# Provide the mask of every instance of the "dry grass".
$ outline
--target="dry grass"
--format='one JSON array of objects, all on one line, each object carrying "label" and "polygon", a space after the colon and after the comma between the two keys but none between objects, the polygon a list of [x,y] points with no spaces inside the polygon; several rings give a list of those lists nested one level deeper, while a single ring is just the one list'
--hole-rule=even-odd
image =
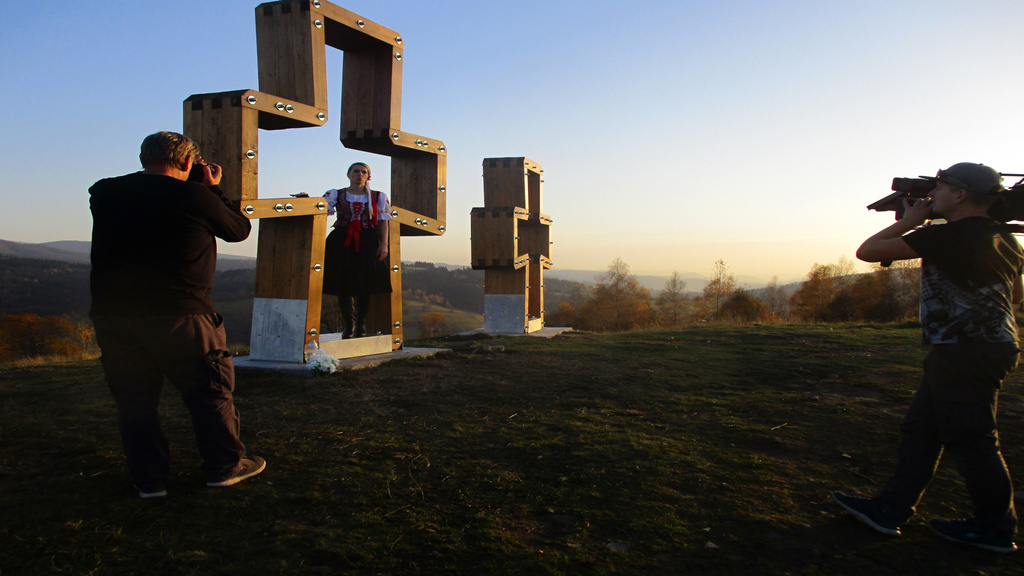
[{"label": "dry grass", "polygon": [[[162,413],[176,461],[166,501],[141,501],[134,497],[125,473],[110,400],[97,361],[0,370],[0,566],[0,574],[830,574],[1021,574],[1020,560],[949,546],[924,528],[927,517],[969,515],[970,506],[957,475],[944,465],[903,538],[887,539],[853,521],[828,500],[835,488],[868,494],[883,482],[890,469],[900,415],[912,392],[922,354],[914,328],[879,326],[718,326],[605,335],[567,334],[554,339],[498,338],[488,341],[495,353],[471,354],[467,338],[434,342],[456,351],[428,359],[393,362],[376,369],[314,379],[241,371],[237,397],[246,445],[270,462],[264,475],[223,491],[204,488],[187,415],[169,389]],[[1002,436],[1010,470],[1024,468],[1024,411],[1015,376],[1002,399]]]}]

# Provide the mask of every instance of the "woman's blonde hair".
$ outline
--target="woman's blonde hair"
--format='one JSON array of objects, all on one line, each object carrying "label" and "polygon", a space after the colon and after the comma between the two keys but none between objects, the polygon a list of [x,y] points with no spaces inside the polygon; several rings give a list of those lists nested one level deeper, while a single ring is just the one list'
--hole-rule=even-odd
[{"label": "woman's blonde hair", "polygon": [[356,162],[351,164],[346,172],[346,176],[351,173],[352,169],[357,166],[362,166],[366,168],[367,174],[367,182],[364,186],[365,192],[367,193],[368,199],[367,204],[370,209],[368,212],[372,222],[376,223],[378,219],[378,208],[374,199],[373,192],[369,185],[369,178],[371,174],[371,169],[368,164],[361,162]]}]

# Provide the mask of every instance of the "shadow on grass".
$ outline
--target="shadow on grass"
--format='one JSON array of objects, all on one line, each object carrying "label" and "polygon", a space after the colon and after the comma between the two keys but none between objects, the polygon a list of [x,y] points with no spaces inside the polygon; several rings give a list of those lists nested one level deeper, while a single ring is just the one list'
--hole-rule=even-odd
[{"label": "shadow on grass", "polygon": [[[240,370],[236,395],[248,450],[269,460],[265,474],[228,489],[205,489],[187,415],[169,386],[161,411],[175,457],[169,497],[155,502],[135,499],[124,470],[111,401],[96,361],[0,370],[0,506],[6,518],[0,530],[0,574],[860,574],[1019,573],[1017,560],[949,546],[926,530],[924,518],[969,514],[970,506],[958,477],[943,468],[902,538],[886,538],[860,525],[828,500],[834,489],[870,494],[888,475],[902,410],[911,396],[922,352],[914,328],[859,326],[715,327],[608,335],[568,334],[552,339],[492,338],[490,352],[456,352],[316,380]],[[1014,378],[1002,398],[1004,455],[1012,468],[1022,462],[1020,404]]]}]

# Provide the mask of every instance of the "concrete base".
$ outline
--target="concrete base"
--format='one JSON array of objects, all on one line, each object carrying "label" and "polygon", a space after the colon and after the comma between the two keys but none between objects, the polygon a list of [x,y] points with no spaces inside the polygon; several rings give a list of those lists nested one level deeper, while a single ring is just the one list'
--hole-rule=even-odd
[{"label": "concrete base", "polygon": [[[506,334],[498,334],[496,335],[509,336],[529,336],[545,338],[551,338],[564,332],[571,331],[572,327],[545,327],[536,331],[528,333]],[[492,334],[483,328],[459,334],[462,336],[471,336],[477,334]]]},{"label": "concrete base", "polygon": [[488,333],[505,334],[520,334],[525,331],[526,325],[524,314],[526,309],[526,295],[484,294],[484,328]]},{"label": "concrete base", "polygon": [[[405,348],[392,352],[344,359],[340,361],[342,369],[361,369],[374,367],[389,361],[400,359],[418,357],[426,357],[451,350],[436,348]],[[253,360],[246,356],[241,356],[233,358],[234,367],[241,370],[249,369],[274,371],[296,376],[314,377],[313,371],[307,368],[304,363],[295,363]],[[343,372],[339,371],[328,377],[340,377]]]},{"label": "concrete base", "polygon": [[307,304],[307,300],[261,298],[254,298],[250,347],[250,355],[261,360],[285,362],[300,362],[303,358]]},{"label": "concrete base", "polygon": [[370,336],[358,338],[342,339],[340,332],[332,334],[322,334],[319,339],[320,349],[334,357],[341,359],[388,353],[392,351],[392,344],[391,335]]}]

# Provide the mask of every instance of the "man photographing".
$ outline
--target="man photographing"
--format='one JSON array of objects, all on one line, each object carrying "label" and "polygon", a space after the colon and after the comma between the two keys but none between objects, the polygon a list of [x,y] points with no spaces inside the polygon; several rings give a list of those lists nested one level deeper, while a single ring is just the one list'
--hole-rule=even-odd
[{"label": "man photographing", "polygon": [[[158,405],[165,376],[178,390],[190,414],[208,486],[229,486],[262,472],[266,464],[260,457],[247,458],[239,436],[239,417],[233,403],[234,371],[222,321],[210,298],[216,262],[216,237],[235,243],[247,238],[252,228],[248,219],[220,194],[221,167],[201,161],[197,145],[182,134],[161,132],[145,137],[140,150],[143,172],[101,180],[90,188],[90,205],[93,217],[91,290],[92,302],[90,310],[108,384],[114,398],[130,476],[141,498],[164,497],[170,475],[170,450],[159,420]],[[195,163],[202,164],[202,183],[186,181]]]},{"label": "man photographing", "polygon": [[[900,535],[899,525],[910,519],[945,450],[953,455],[975,507],[973,517],[966,520],[932,520],[929,525],[943,538],[999,552],[1015,552],[1016,517],[1011,479],[1001,454],[996,427],[997,398],[1003,379],[1017,367],[1020,352],[1014,309],[1024,296],[1021,280],[1024,251],[1006,227],[988,217],[988,209],[1004,191],[999,172],[981,164],[959,163],[937,173],[934,189],[928,198],[906,201],[904,217],[866,240],[857,251],[858,259],[874,262],[922,258],[920,318],[925,343],[931,347],[924,361],[924,374],[903,421],[895,471],[879,495],[871,500],[834,492],[835,501],[869,526],[885,534]],[[945,218],[946,224],[922,225],[934,218]]]}]

